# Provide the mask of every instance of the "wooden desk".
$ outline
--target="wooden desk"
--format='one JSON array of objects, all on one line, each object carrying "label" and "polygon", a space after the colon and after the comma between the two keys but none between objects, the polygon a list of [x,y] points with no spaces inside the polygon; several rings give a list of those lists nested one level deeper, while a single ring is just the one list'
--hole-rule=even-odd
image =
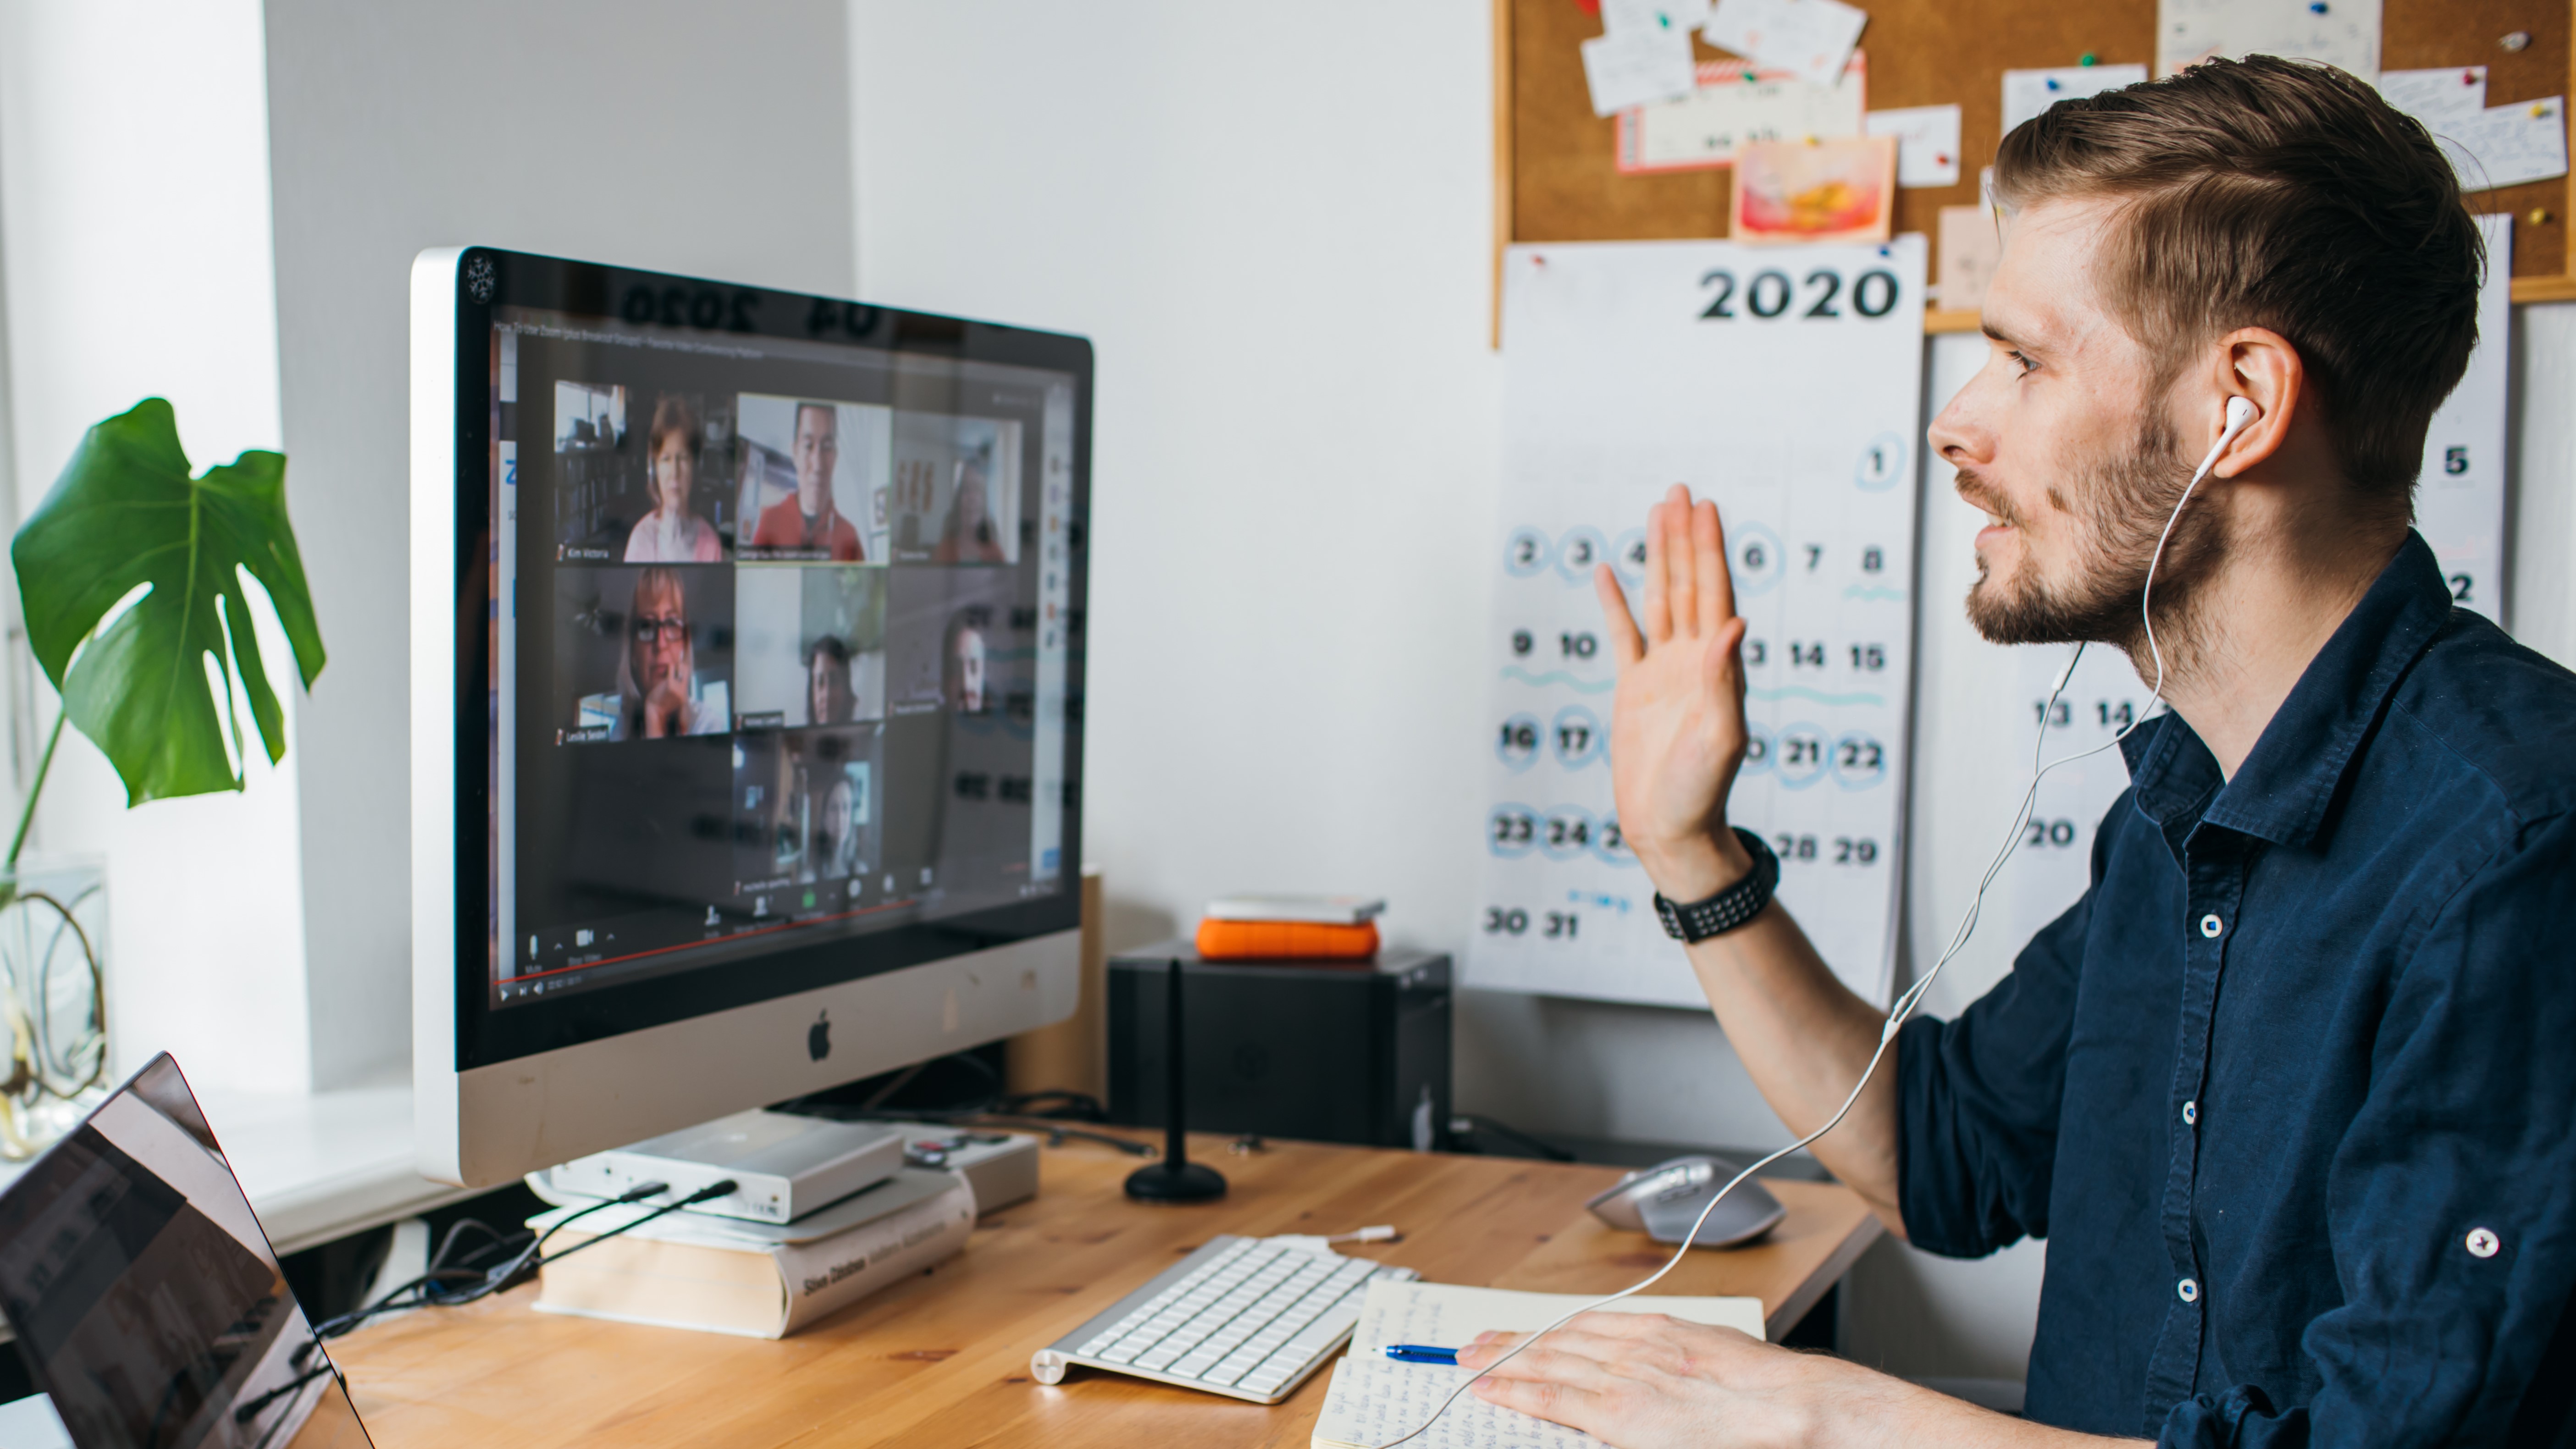
[{"label": "wooden desk", "polygon": [[[1320,1372],[1285,1403],[1270,1408],[1080,1368],[1054,1389],[1031,1383],[1029,1357],[1215,1233],[1338,1232],[1376,1222],[1399,1226],[1403,1242],[1362,1246],[1364,1255],[1413,1267],[1433,1281],[1565,1292],[1612,1292],[1660,1264],[1668,1250],[1598,1223],[1581,1204],[1618,1175],[1615,1169],[1291,1143],[1236,1157],[1214,1136],[1192,1146],[1228,1175],[1233,1191],[1212,1205],[1149,1207],[1126,1201],[1119,1185],[1138,1160],[1080,1142],[1044,1151],[1040,1196],[985,1217],[962,1255],[784,1341],[769,1342],[540,1314],[529,1307],[533,1286],[465,1309],[422,1311],[334,1343],[377,1449],[441,1446],[667,1445],[709,1449],[940,1444],[1083,1446],[1306,1445],[1330,1375]],[[1658,1287],[1674,1293],[1760,1295],[1774,1339],[1801,1318],[1881,1230],[1857,1197],[1839,1185],[1769,1182],[1789,1213],[1772,1235],[1744,1250],[1696,1252]]]}]

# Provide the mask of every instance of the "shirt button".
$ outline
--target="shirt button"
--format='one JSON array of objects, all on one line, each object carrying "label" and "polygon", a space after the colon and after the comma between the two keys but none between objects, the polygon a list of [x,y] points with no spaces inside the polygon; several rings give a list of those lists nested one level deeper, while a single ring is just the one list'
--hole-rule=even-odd
[{"label": "shirt button", "polygon": [[2471,1255],[2480,1259],[2492,1258],[2500,1249],[2500,1238],[2491,1229],[2480,1227],[2472,1230],[2467,1236],[2465,1246]]},{"label": "shirt button", "polygon": [[2197,1301],[2200,1295],[2200,1289],[2195,1279],[2187,1277],[2179,1281],[2177,1290],[2182,1302],[2193,1303]]},{"label": "shirt button", "polygon": [[2224,929],[2220,916],[2213,914],[2204,914],[2199,923],[2199,928],[2204,938],[2217,938]]},{"label": "shirt button", "polygon": [[2187,1126],[2196,1124],[2197,1116],[2196,1101],[2187,1101],[2182,1107],[2182,1119]]}]

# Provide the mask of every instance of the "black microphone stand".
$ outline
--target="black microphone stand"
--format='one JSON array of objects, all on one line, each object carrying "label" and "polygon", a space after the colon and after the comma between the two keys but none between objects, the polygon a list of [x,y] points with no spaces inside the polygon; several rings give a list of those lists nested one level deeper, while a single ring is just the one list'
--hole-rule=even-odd
[{"label": "black microphone stand", "polygon": [[1167,1143],[1162,1159],[1137,1170],[1125,1180],[1125,1194],[1134,1199],[1158,1202],[1198,1202],[1223,1196],[1227,1190],[1226,1178],[1208,1166],[1187,1161],[1183,1103],[1184,1099],[1182,961],[1176,956],[1169,962],[1167,982]]}]

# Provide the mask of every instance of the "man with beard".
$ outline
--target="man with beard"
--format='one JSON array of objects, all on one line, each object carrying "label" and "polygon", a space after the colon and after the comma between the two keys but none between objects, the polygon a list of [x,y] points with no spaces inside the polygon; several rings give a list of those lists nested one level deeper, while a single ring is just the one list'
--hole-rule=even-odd
[{"label": "man with beard", "polygon": [[[1964,497],[1987,513],[1969,618],[1991,640],[2120,647],[2170,705],[2121,742],[2133,783],[2099,825],[2086,896],[2022,949],[2011,974],[1954,1020],[1912,1019],[1883,1044],[1881,1013],[1840,986],[1769,890],[1778,866],[1723,810],[1746,745],[1740,639],[1717,511],[1679,489],[1653,511],[1640,619],[1604,568],[1598,582],[1620,663],[1611,754],[1619,819],[1736,1052],[1790,1130],[1806,1135],[1851,1107],[1814,1153],[1919,1249],[1976,1257],[2028,1236],[2050,1240],[2025,1416],[2010,1420],[1849,1364],[1654,1315],[1586,1314],[1504,1363],[1473,1392],[1626,1447],[1752,1443],[2066,1443],[2088,1434],[2196,1445],[2566,1443],[2576,1381],[2576,971],[2576,679],[2454,604],[2410,513],[2427,423],[2473,349],[2480,246],[2448,163],[2421,127],[2342,72],[2258,57],[2058,106],[2006,137],[1995,168],[2006,243],[1982,316],[1992,355],[1929,431]],[[1489,1337],[1460,1361],[1492,1368],[1518,1340]]]}]

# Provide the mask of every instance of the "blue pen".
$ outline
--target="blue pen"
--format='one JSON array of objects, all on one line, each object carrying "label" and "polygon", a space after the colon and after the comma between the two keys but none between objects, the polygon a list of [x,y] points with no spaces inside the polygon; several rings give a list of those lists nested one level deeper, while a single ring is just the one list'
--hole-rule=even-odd
[{"label": "blue pen", "polygon": [[1386,1346],[1384,1353],[1389,1358],[1400,1362],[1456,1366],[1458,1359],[1458,1350],[1431,1346],[1398,1344]]}]

